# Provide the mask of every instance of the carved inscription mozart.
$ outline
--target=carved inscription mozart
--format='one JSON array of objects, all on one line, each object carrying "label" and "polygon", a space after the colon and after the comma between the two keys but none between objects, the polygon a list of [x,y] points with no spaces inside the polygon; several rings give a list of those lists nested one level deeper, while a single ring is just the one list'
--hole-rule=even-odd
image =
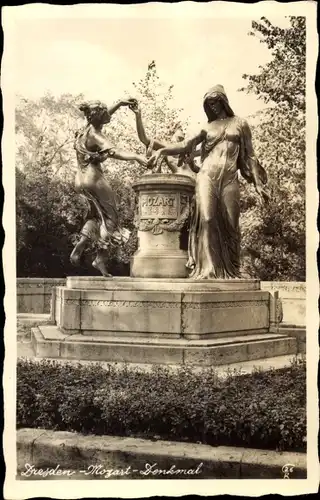
[{"label": "carved inscription mozart", "polygon": [[140,219],[176,219],[179,214],[179,203],[180,199],[178,193],[156,193],[148,193],[140,195]]}]

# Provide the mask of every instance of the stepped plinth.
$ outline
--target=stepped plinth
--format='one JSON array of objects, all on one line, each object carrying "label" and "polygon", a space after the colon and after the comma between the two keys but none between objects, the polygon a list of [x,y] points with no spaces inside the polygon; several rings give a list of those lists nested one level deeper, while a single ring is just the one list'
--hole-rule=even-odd
[{"label": "stepped plinth", "polygon": [[36,356],[57,358],[101,361],[139,363],[190,364],[198,366],[220,365],[296,353],[296,339],[278,333],[275,329],[277,308],[272,294],[260,290],[260,282],[255,280],[211,280],[171,279],[110,278],[90,277],[69,277],[65,287],[57,287],[53,293],[51,317],[52,324],[33,329],[33,343]]}]

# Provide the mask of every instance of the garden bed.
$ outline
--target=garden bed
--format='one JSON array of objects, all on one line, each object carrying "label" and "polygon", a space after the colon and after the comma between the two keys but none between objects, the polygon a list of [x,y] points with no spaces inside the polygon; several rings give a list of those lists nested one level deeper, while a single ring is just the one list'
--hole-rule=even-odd
[{"label": "garden bed", "polygon": [[201,372],[194,372],[186,366],[174,371],[156,366],[149,372],[125,366],[120,368],[111,365],[106,369],[97,364],[89,365],[60,364],[54,361],[43,361],[19,360],[17,366],[17,428],[25,427],[77,432],[84,434],[124,436],[200,443],[215,446],[234,446],[287,451],[306,451],[306,371],[305,362],[295,362],[290,367],[238,376],[233,373],[223,379],[219,378],[213,369],[206,369]]}]

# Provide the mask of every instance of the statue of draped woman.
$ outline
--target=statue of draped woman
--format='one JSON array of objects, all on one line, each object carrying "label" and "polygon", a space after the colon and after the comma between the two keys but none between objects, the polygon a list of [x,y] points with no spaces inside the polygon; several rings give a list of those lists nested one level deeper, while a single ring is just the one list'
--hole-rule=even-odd
[{"label": "statue of draped woman", "polygon": [[79,264],[83,252],[89,241],[93,242],[97,248],[97,254],[92,263],[93,267],[97,269],[105,276],[111,276],[106,267],[107,254],[110,245],[128,241],[130,233],[126,228],[121,227],[118,213],[116,196],[103,172],[101,164],[110,158],[125,161],[135,161],[147,167],[147,159],[137,154],[123,151],[113,145],[102,131],[104,124],[109,123],[112,115],[122,106],[127,106],[131,103],[124,101],[120,101],[109,108],[99,101],[90,101],[82,104],[79,109],[84,113],[87,123],[76,135],[74,146],[76,150],[78,169],[75,179],[75,189],[86,198],[88,208],[85,218],[85,223],[81,230],[80,239],[74,248],[70,257],[71,262],[75,265]]},{"label": "statue of draped woman", "polygon": [[240,229],[239,225],[240,209],[240,195],[238,170],[248,183],[253,183],[258,194],[265,202],[270,198],[266,188],[267,180],[267,174],[255,155],[252,144],[251,132],[247,121],[236,116],[230,106],[223,85],[216,85],[205,94],[203,104],[208,120],[207,124],[193,137],[183,142],[162,148],[155,152],[149,162],[150,166],[156,165],[161,157],[182,154],[191,154],[200,143],[201,147],[201,165],[196,177],[195,208],[189,232],[189,258],[187,266],[191,270],[190,277],[197,279],[215,279],[240,278]]}]

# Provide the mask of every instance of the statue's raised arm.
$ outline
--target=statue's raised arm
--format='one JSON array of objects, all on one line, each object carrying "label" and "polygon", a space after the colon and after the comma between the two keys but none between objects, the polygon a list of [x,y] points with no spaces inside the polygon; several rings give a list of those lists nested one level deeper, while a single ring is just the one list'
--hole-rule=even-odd
[{"label": "statue's raised arm", "polygon": [[[145,145],[147,157],[151,157],[154,152],[166,147],[168,144],[156,138],[149,137],[143,123],[141,108],[136,98],[129,98],[128,101],[130,101],[129,108],[135,113],[137,133],[140,141]],[[149,168],[155,167],[154,172],[161,172],[161,165],[163,161],[172,173],[177,173],[181,167],[184,172],[188,167],[194,172],[198,172],[198,168],[193,160],[194,157],[200,155],[200,151],[194,151],[192,157],[190,154],[189,157],[182,155],[177,158],[178,155],[172,155],[177,157],[168,159],[168,156],[163,156],[162,161],[154,164],[152,160],[149,164]],[[172,141],[178,140],[180,145],[184,141],[185,136],[180,123],[176,123],[172,128]]]}]

